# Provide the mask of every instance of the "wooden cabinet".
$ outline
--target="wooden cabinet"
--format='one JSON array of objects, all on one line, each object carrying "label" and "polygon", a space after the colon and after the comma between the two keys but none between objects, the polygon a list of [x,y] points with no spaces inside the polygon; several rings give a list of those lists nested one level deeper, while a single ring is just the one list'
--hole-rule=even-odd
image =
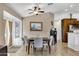
[{"label": "wooden cabinet", "polygon": [[64,18],[66,19],[62,19],[61,23],[62,31],[61,30],[62,36],[62,42],[66,42],[67,44],[68,40],[67,38],[68,38],[67,32],[69,32],[69,25],[72,25],[76,23],[77,19],[73,18],[72,19],[68,18]]}]

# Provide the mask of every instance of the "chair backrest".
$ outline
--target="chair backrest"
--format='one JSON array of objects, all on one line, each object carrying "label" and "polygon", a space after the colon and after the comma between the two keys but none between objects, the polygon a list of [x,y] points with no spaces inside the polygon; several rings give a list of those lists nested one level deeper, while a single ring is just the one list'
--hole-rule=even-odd
[{"label": "chair backrest", "polygon": [[42,48],[43,46],[43,39],[41,38],[38,38],[34,39],[34,47],[37,48]]},{"label": "chair backrest", "polygon": [[50,36],[50,44],[49,42],[50,46],[52,45],[54,41],[54,37],[52,36]]},{"label": "chair backrest", "polygon": [[25,36],[21,39],[23,40],[23,44],[27,45],[28,44],[27,41],[27,36]]}]

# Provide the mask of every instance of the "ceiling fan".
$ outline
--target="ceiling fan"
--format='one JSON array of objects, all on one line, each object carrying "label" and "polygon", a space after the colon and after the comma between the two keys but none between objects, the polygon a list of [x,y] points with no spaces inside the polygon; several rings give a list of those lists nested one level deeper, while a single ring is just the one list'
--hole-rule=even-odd
[{"label": "ceiling fan", "polygon": [[37,5],[32,8],[34,9],[29,9],[27,10],[32,11],[28,13],[31,14],[32,14],[32,13],[36,15],[41,14],[39,13],[44,13],[44,10],[41,10],[41,9],[38,4]]}]

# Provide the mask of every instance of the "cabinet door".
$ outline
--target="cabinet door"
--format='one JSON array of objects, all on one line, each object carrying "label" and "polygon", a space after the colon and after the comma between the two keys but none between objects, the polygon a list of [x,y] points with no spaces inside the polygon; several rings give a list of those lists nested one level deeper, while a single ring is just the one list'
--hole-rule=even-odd
[{"label": "cabinet door", "polygon": [[79,45],[79,33],[76,33],[75,38],[75,45]]},{"label": "cabinet door", "polygon": [[74,35],[76,34],[72,33],[68,33],[68,45],[74,45],[75,43],[75,36]]}]

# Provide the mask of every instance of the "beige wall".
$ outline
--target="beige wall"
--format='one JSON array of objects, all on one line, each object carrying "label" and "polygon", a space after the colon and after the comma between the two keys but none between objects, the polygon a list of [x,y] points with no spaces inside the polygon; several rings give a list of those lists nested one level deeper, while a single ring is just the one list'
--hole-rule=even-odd
[{"label": "beige wall", "polygon": [[[29,37],[37,37],[35,36],[39,35],[43,37],[49,37],[49,33],[51,28],[51,22],[54,18],[54,15],[49,13],[44,13],[46,14],[41,14],[36,16],[35,14],[35,16],[31,16],[24,18],[23,23],[23,33],[24,37],[25,35]],[[43,22],[43,30],[41,31],[30,31],[30,22]]]},{"label": "beige wall", "polygon": [[3,20],[3,10],[4,10],[8,12],[14,16],[20,19],[22,18],[15,12],[4,4],[0,3],[0,45],[4,45],[5,40],[4,42],[5,39],[4,34],[5,36],[5,20]]},{"label": "beige wall", "polygon": [[4,38],[5,40],[4,33],[5,25],[5,21],[0,21],[0,45],[4,45]]},{"label": "beige wall", "polygon": [[4,45],[4,38],[5,40],[4,33],[5,25],[5,21],[1,19],[3,19],[2,13],[2,9],[0,7],[0,46],[3,45]]}]

